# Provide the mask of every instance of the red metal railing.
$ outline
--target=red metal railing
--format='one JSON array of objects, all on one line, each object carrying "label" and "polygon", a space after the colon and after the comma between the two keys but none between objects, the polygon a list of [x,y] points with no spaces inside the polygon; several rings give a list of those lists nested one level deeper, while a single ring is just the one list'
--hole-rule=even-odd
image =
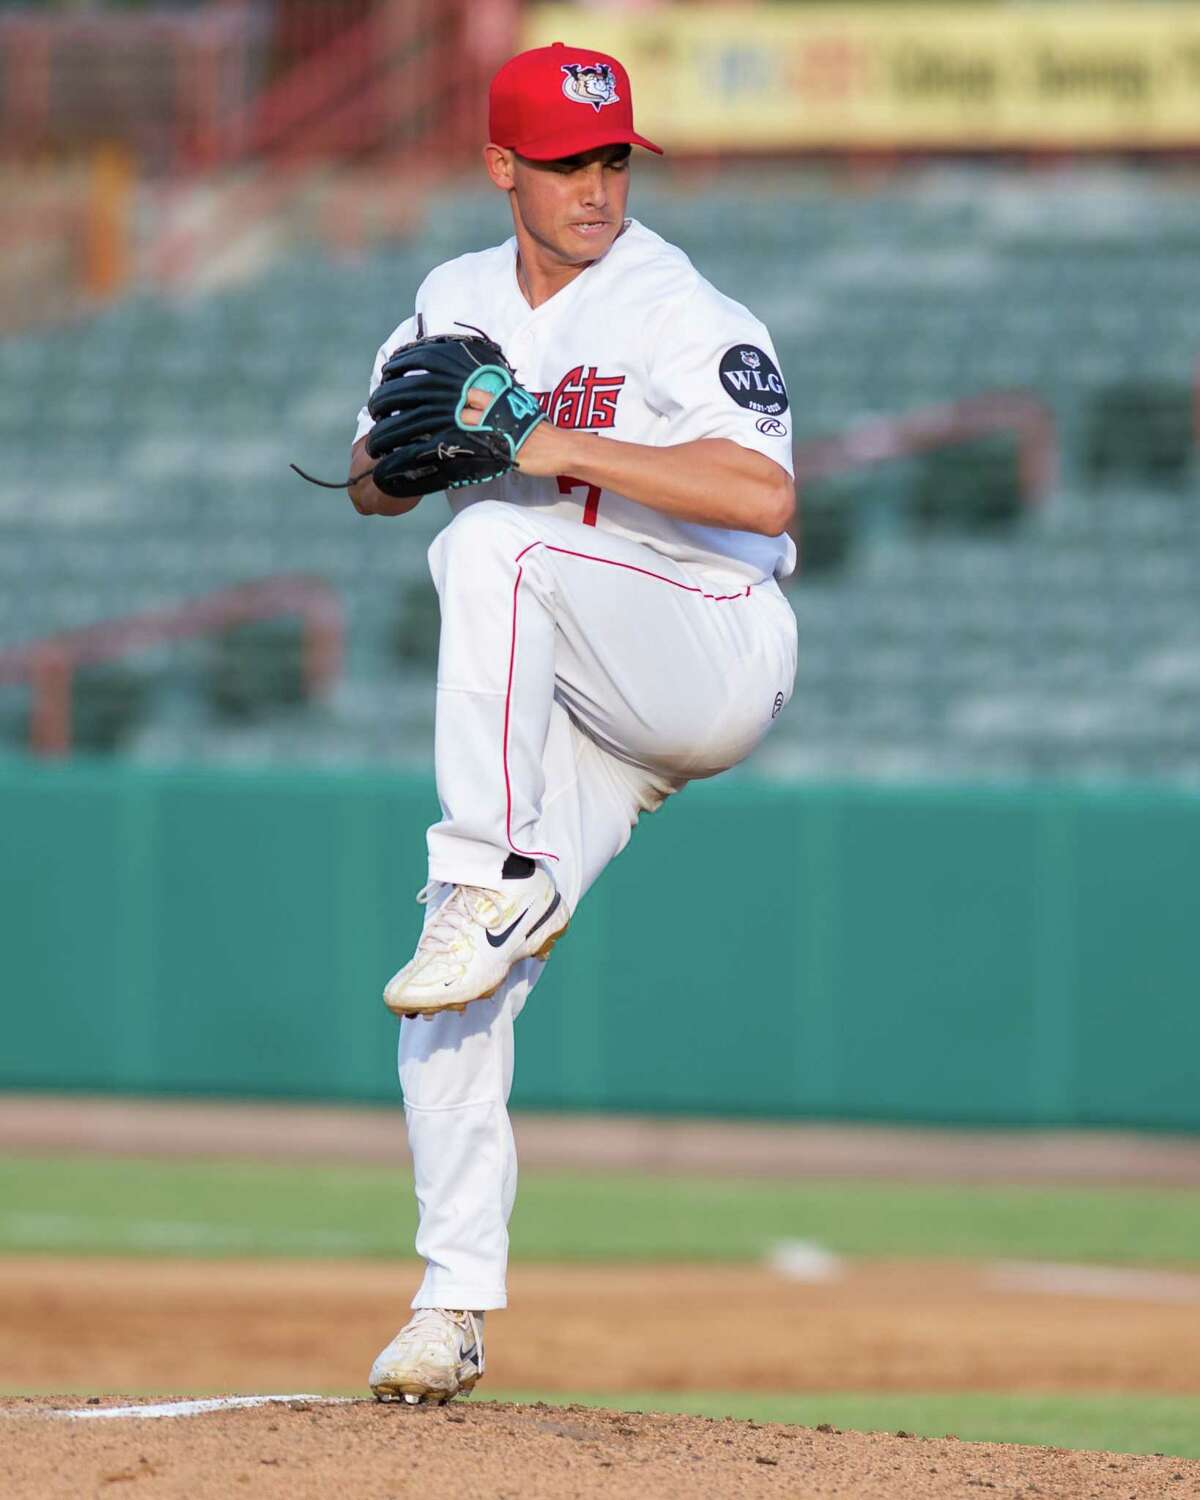
[{"label": "red metal railing", "polygon": [[508,4],[494,5],[484,27],[461,0],[408,0],[403,4],[378,4],[366,11],[346,12],[347,21],[320,46],[298,57],[281,76],[223,117],[192,163],[203,168],[248,162],[318,162],[353,154],[405,151],[430,155],[444,163],[483,143],[487,79],[515,44],[518,7]]},{"label": "red metal railing", "polygon": [[[93,149],[97,140],[117,144],[156,185],[138,235],[138,253],[128,261],[152,282],[180,285],[202,273],[219,274],[223,258],[246,233],[321,201],[327,165],[366,157],[379,174],[370,218],[405,222],[433,179],[477,149],[486,134],[486,80],[517,43],[519,0],[493,0],[481,9],[461,0],[339,0],[283,5],[273,32],[261,7],[212,0],[182,13],[167,11],[46,16],[30,10],[0,13],[0,148],[21,156],[49,149]],[[335,243],[352,245],[366,220],[351,202],[346,230],[334,225]],[[392,220],[392,203],[408,211]]]},{"label": "red metal railing", "polygon": [[212,4],[181,12],[154,10],[141,13],[107,9],[76,14],[44,14],[29,8],[0,13],[0,143],[27,154],[46,149],[91,149],[98,142],[120,142],[139,153],[151,167],[171,169],[185,152],[210,139],[224,116],[257,93],[265,54],[263,12],[254,6]]},{"label": "red metal railing", "polygon": [[374,8],[379,0],[272,0],[271,68],[273,77],[282,77],[298,64],[329,46],[340,34]]},{"label": "red metal railing", "polygon": [[[245,169],[230,177],[213,219],[200,227],[171,215],[145,255],[145,269],[152,280],[178,284],[209,264],[246,230],[285,212],[313,186],[312,166],[368,155],[378,172],[380,199],[419,204],[431,179],[482,143],[486,129],[486,79],[515,43],[516,7],[505,2],[492,9],[486,26],[473,24],[461,0],[413,0],[403,5],[377,5],[225,119],[205,140],[199,141],[191,163],[197,174],[232,168]],[[335,233],[337,243],[353,243],[362,216],[352,204],[346,233]],[[192,183],[185,179],[175,195],[185,209]]]},{"label": "red metal railing", "polygon": [[956,444],[994,432],[1013,432],[1017,439],[1021,496],[1026,505],[1040,501],[1057,479],[1058,445],[1052,413],[1042,401],[1027,392],[987,392],[954,402],[932,406],[902,416],[884,417],[861,422],[834,436],[800,443],[795,447],[796,482],[798,497],[807,482],[833,474]]},{"label": "red metal railing", "polygon": [[516,44],[519,0],[494,0],[482,9],[458,0],[351,0],[287,13],[274,33],[261,6],[211,2],[188,10],[113,11],[45,15],[28,8],[0,13],[0,145],[26,153],[43,149],[91,147],[98,141],[122,142],[153,171],[203,170],[259,160],[326,161],[348,153],[420,149],[445,161],[482,142],[488,77]]},{"label": "red metal railing", "polygon": [[[251,169],[234,180],[221,201],[216,220],[200,229],[189,225],[165,232],[147,254],[147,270],[154,281],[181,282],[236,237],[285,208],[292,196],[311,182],[303,168],[315,158],[348,155],[379,144],[389,116],[395,116],[394,96],[401,93],[408,124],[397,122],[396,137],[418,147],[425,145],[422,135],[435,127],[440,81],[436,66],[401,74],[390,54],[375,44],[382,35],[378,13],[372,13],[344,34],[322,54],[303,63],[244,112],[233,117],[211,141],[203,166],[251,161]],[[424,7],[414,8],[404,29],[388,28],[393,42],[418,46],[428,42],[420,26],[427,18]],[[405,192],[421,190],[422,151],[414,151],[414,168],[406,175]]]},{"label": "red metal railing", "polygon": [[[311,128],[313,121],[352,90],[364,74],[379,64],[376,37],[379,28],[376,14],[369,14],[334,37],[322,50],[299,61],[282,77],[221,122],[203,156],[206,164],[290,146],[297,132]],[[369,117],[363,121],[364,130],[374,128]]]},{"label": "red metal railing", "polygon": [[30,749],[42,757],[68,754],[72,741],[71,703],[74,675],[79,667],[112,659],[164,641],[206,634],[251,621],[298,614],[304,622],[304,680],[310,696],[320,692],[337,677],[342,657],[343,629],[341,605],[334,590],[321,579],[291,574],[236,586],[171,607],[106,622],[0,651],[0,683],[28,682],[31,688]]}]

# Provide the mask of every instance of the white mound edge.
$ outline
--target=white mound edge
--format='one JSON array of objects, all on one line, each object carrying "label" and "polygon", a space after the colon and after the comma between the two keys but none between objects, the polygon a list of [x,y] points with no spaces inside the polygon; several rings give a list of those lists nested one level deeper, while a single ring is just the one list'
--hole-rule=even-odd
[{"label": "white mound edge", "polygon": [[113,1407],[88,1407],[64,1409],[42,1408],[39,1414],[58,1419],[141,1419],[183,1417],[231,1409],[256,1407],[271,1404],[297,1402],[325,1405],[353,1403],[358,1398],[346,1397],[328,1397],[301,1393],[293,1394],[232,1396]]}]

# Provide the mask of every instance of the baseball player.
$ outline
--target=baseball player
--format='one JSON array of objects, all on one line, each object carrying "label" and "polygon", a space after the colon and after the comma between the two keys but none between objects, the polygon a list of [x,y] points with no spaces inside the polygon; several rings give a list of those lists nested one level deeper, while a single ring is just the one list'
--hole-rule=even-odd
[{"label": "baseball player", "polygon": [[[486,170],[511,207],[515,235],[502,245],[437,266],[420,286],[411,317],[381,347],[352,452],[350,496],[360,514],[398,516],[420,502],[412,475],[425,476],[507,422],[507,471],[485,483],[449,480],[451,519],[428,551],[441,611],[434,759],[442,817],[428,831],[429,881],[417,896],[426,913],[414,956],[386,985],[385,1003],[400,1016],[399,1066],[420,1216],[416,1245],[427,1266],[409,1323],[378,1357],[368,1378],[377,1397],[440,1402],[470,1391],[484,1370],[483,1315],[506,1305],[507,1227],[518,1176],[507,1102],[512,1077],[514,1023],[581,898],[628,840],[636,820],[692,779],[712,776],[744,759],[763,738],[791,694],[796,662],[796,619],[777,583],[795,564],[788,399],[767,328],[701,277],[682,252],[626,214],[632,146],[660,150],[634,131],[629,78],[615,58],[558,44],[512,57],[491,82]],[[436,355],[417,339],[479,333],[499,349],[462,387],[449,432],[401,484],[387,468],[391,422],[410,430]]]}]

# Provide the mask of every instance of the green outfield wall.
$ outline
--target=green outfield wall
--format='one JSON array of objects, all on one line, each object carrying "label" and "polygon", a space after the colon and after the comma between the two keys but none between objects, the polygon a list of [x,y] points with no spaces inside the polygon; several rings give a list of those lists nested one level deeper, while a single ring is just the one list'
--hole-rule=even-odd
[{"label": "green outfield wall", "polygon": [[[583,905],[520,1022],[515,1101],[519,1106],[987,1123],[1098,1123],[1200,1130],[1200,797],[1160,790],[897,788],[765,785],[734,776],[692,786],[649,819]],[[377,774],[150,772],[101,763],[42,768],[15,762],[0,768],[0,936],[3,940],[0,1087],[393,1100],[395,1023],[379,1003],[381,984],[408,956],[419,924],[425,826],[437,813],[430,781]]]}]

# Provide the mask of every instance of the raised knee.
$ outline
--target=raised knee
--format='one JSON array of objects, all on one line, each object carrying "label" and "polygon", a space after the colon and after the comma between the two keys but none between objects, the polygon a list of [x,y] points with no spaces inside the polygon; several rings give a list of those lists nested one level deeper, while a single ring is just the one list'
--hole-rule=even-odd
[{"label": "raised knee", "polygon": [[451,522],[441,535],[448,547],[454,549],[484,550],[505,549],[515,552],[529,539],[528,526],[517,507],[506,502],[495,500],[482,500],[466,506]]},{"label": "raised knee", "polygon": [[513,564],[537,539],[518,507],[502,501],[480,500],[463,509],[435,539],[429,551],[431,573],[439,589],[448,569],[467,568],[473,571],[497,563]]}]

